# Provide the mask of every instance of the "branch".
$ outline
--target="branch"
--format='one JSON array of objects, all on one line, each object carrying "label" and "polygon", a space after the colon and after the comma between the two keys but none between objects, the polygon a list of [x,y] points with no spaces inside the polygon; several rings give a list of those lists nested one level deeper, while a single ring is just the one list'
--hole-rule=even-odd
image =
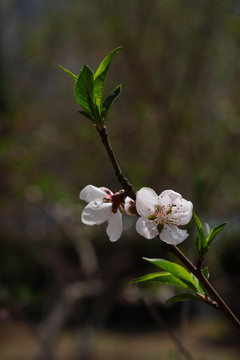
[{"label": "branch", "polygon": [[[205,288],[210,296],[215,300],[216,304],[214,307],[219,309],[232,323],[239,331],[240,329],[240,322],[238,319],[229,308],[227,305],[218,293],[212,286],[203,274],[201,270],[193,265],[184,254],[180,251],[178,247],[174,245],[165,244],[168,250],[169,250],[188,268],[198,279]],[[209,299],[205,299],[208,301],[204,301],[209,304]],[[211,301],[211,306],[215,304]]]},{"label": "branch", "polygon": [[103,144],[109,156],[111,162],[115,171],[115,173],[119,182],[123,188],[125,192],[125,195],[131,197],[135,202],[136,198],[136,194],[132,184],[130,184],[128,180],[125,176],[120,167],[117,161],[113,150],[109,142],[108,138],[108,134],[106,130],[106,126],[104,125],[102,129],[99,129],[96,125],[96,128],[101,138]]},{"label": "branch", "polygon": [[[165,244],[165,247],[173,253],[198,279],[205,288],[208,293],[213,299],[213,300],[208,297],[204,298],[203,301],[208,304],[218,309],[229,319],[238,330],[240,330],[240,322],[227,305],[218,293],[212,286],[202,273],[201,268],[201,264],[200,260],[196,268],[181,251],[174,245]],[[100,130],[96,124],[95,126],[101,138],[103,144],[107,152],[116,174],[118,180],[122,187],[125,192],[125,196],[129,196],[131,198],[135,201],[136,199],[136,194],[132,184],[130,184],[128,180],[125,176],[120,167],[118,163],[113,150],[108,139],[108,135],[105,124]]]}]

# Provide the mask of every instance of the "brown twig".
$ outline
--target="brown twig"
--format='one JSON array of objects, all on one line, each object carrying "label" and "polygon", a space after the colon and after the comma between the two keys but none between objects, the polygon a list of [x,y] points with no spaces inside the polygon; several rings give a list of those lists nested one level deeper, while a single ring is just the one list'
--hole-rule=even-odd
[{"label": "brown twig", "polygon": [[177,246],[174,245],[170,245],[166,244],[166,246],[186,267],[191,272],[195,275],[211,297],[216,301],[215,306],[214,306],[214,302],[210,301],[208,297],[205,302],[213,306],[221,311],[233,324],[239,331],[240,329],[240,322],[217,292],[212,286],[207,279],[203,274],[201,270],[194,266],[188,259],[180,250]]},{"label": "brown twig", "polygon": [[125,176],[120,167],[116,159],[115,155],[111,146],[108,139],[108,134],[106,130],[106,126],[103,126],[100,130],[96,125],[96,128],[101,138],[103,144],[109,156],[111,162],[115,171],[115,173],[119,182],[123,188],[125,192],[126,196],[128,196],[134,200],[136,200],[136,195],[132,184],[130,184],[128,180]]}]

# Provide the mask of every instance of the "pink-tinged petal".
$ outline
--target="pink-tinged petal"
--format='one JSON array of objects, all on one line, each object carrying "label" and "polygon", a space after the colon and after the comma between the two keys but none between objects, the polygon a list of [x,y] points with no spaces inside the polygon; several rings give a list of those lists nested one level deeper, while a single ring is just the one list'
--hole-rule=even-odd
[{"label": "pink-tinged petal", "polygon": [[81,219],[84,224],[89,225],[99,225],[106,221],[111,215],[112,211],[112,203],[106,203],[99,199],[90,202],[84,209],[82,213]]},{"label": "pink-tinged petal", "polygon": [[136,227],[136,231],[142,236],[148,239],[151,239],[158,235],[159,233],[157,229],[156,223],[153,221],[151,221],[146,218],[141,217],[137,220]]},{"label": "pink-tinged petal", "polygon": [[111,194],[109,195],[113,195],[113,192],[109,189],[105,187],[99,187],[99,189],[103,191],[105,194],[105,196]]},{"label": "pink-tinged petal", "polygon": [[169,224],[164,224],[163,230],[161,232],[159,236],[161,240],[169,244],[176,245],[180,243],[186,239],[189,235],[186,230],[179,229],[177,226]]},{"label": "pink-tinged petal", "polygon": [[102,198],[106,196],[106,192],[103,191],[104,188],[99,188],[92,185],[87,185],[80,193],[79,197],[82,201],[83,200],[87,202],[90,202],[96,199]]},{"label": "pink-tinged petal", "polygon": [[158,197],[154,190],[151,189],[146,187],[143,187],[137,192],[136,197],[136,205],[137,211],[140,216],[146,217],[154,213],[155,209],[155,205],[158,204]]},{"label": "pink-tinged petal", "polygon": [[108,226],[106,230],[107,234],[109,237],[110,241],[115,242],[113,241],[117,241],[121,236],[122,232],[122,216],[119,210],[115,213],[112,213],[109,218],[108,221]]}]

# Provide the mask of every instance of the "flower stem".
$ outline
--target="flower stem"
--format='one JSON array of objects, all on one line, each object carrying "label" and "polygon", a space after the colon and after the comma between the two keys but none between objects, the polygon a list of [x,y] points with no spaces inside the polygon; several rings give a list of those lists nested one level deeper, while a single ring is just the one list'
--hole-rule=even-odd
[{"label": "flower stem", "polygon": [[205,288],[209,295],[215,300],[216,304],[214,307],[219,309],[232,323],[239,331],[240,329],[240,322],[239,320],[233,313],[218,293],[212,286],[203,274],[201,270],[193,265],[185,255],[181,252],[177,246],[173,245],[167,245],[167,248],[190,270],[198,279]]},{"label": "flower stem", "polygon": [[113,150],[108,139],[108,134],[106,130],[106,126],[104,125],[100,130],[96,125],[96,128],[101,138],[103,144],[109,156],[111,162],[115,171],[115,173],[119,182],[123,188],[125,192],[126,196],[128,196],[134,200],[135,202],[136,198],[136,195],[132,184],[130,184],[128,180],[125,176],[120,167],[117,161]]}]

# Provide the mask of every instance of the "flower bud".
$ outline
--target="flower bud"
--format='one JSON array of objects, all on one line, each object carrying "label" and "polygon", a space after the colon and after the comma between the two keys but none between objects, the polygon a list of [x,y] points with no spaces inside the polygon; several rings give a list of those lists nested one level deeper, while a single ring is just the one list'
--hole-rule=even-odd
[{"label": "flower bud", "polygon": [[135,216],[139,216],[139,215],[136,209],[136,205],[135,201],[130,198],[131,197],[126,197],[124,207],[125,211],[128,215]]}]

